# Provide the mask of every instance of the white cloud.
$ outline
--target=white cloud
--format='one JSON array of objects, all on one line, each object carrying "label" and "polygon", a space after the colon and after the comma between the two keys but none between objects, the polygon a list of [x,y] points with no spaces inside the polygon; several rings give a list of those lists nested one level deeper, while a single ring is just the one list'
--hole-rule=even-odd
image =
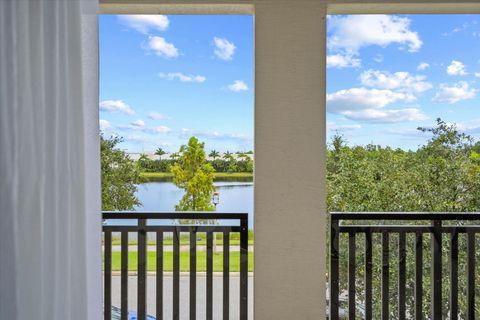
[{"label": "white cloud", "polygon": [[110,124],[109,121],[101,119],[99,121],[99,126],[102,131],[107,129],[110,128]]},{"label": "white cloud", "polygon": [[167,16],[163,15],[119,15],[118,17],[121,23],[142,33],[147,34],[151,28],[152,29],[160,31],[164,31],[168,28],[169,24],[169,20]]},{"label": "white cloud", "polygon": [[347,111],[342,114],[348,118],[353,120],[370,122],[379,123],[392,123],[410,121],[416,121],[423,120],[427,119],[426,115],[418,108],[406,108],[402,109],[396,109],[386,110],[368,109],[356,111]]},{"label": "white cloud", "polygon": [[236,46],[231,42],[224,38],[222,38],[214,37],[214,42],[215,48],[214,52],[216,56],[220,59],[225,60],[232,60],[236,49]]},{"label": "white cloud", "polygon": [[343,112],[355,110],[375,109],[379,109],[395,102],[413,102],[416,98],[412,94],[395,92],[390,90],[385,90],[361,88],[352,88],[350,89],[341,90],[327,95],[327,103],[329,111],[330,112],[343,114]]},{"label": "white cloud", "polygon": [[141,128],[145,127],[145,122],[143,120],[139,119],[140,120],[137,120],[131,123],[132,126],[135,127]]},{"label": "white cloud", "polygon": [[430,67],[430,64],[426,63],[427,62],[423,62],[421,63],[417,66],[417,70],[419,71],[423,71]]},{"label": "white cloud", "polygon": [[393,109],[387,110],[383,108],[395,102],[411,102],[416,100],[415,96],[409,93],[396,92],[389,90],[385,90],[361,88],[350,88],[352,89],[341,90],[331,94],[327,94],[327,108],[328,112],[344,115],[343,116],[348,119],[367,122],[385,123],[422,120],[427,118],[420,109],[416,108]]},{"label": "white cloud", "polygon": [[475,77],[480,78],[480,72],[476,72],[475,75]]},{"label": "white cloud", "polygon": [[150,128],[149,129],[149,130],[155,133],[167,133],[172,131],[169,127],[163,126],[158,126]]},{"label": "white cloud", "polygon": [[110,112],[117,112],[124,113],[130,115],[131,115],[135,114],[134,110],[127,104],[121,100],[106,100],[101,102],[100,103],[100,109],[101,111]]},{"label": "white cloud", "polygon": [[337,54],[327,55],[327,67],[332,68],[357,68],[361,66],[361,60],[351,55]]},{"label": "white cloud", "polygon": [[178,57],[179,53],[178,49],[171,43],[169,43],[164,39],[166,38],[155,36],[150,36],[149,39],[148,43],[147,48],[153,51],[156,55],[167,58],[173,58]]},{"label": "white cloud", "polygon": [[336,131],[348,131],[360,129],[363,127],[359,124],[356,124],[340,125],[333,122],[329,123],[327,123],[327,127],[329,130]]},{"label": "white cloud", "polygon": [[227,86],[228,90],[235,92],[247,91],[248,89],[248,88],[247,84],[240,80],[235,80],[234,83]]},{"label": "white cloud", "polygon": [[380,88],[383,89],[397,89],[401,91],[413,92],[417,92],[417,93],[426,91],[432,88],[432,85],[428,82],[425,81],[426,77],[424,76],[416,76],[412,75],[408,72],[399,72],[391,73],[384,71],[371,70],[367,70],[360,75],[360,79],[361,83],[367,86]]},{"label": "white cloud", "polygon": [[162,120],[167,118],[166,116],[160,113],[156,112],[149,112],[147,115],[148,118],[152,120]]},{"label": "white cloud", "polygon": [[206,79],[206,77],[198,75],[188,75],[178,72],[174,72],[176,73],[159,73],[159,78],[164,78],[168,80],[178,80],[181,82],[190,82],[203,83]]},{"label": "white cloud", "polygon": [[459,61],[453,60],[449,66],[447,68],[447,74],[449,75],[453,75],[462,76],[467,74],[465,69],[465,65],[461,62]]},{"label": "white cloud", "polygon": [[439,103],[448,103],[452,104],[460,101],[474,98],[476,94],[477,90],[471,88],[467,82],[461,81],[452,86],[444,85],[446,84],[441,85],[439,90],[432,100],[433,101]]},{"label": "white cloud", "polygon": [[360,48],[371,45],[377,45],[383,47],[396,43],[401,45],[402,49],[405,45],[411,53],[419,50],[422,45],[422,43],[417,32],[410,30],[410,19],[393,15],[348,15],[346,16],[331,16],[329,19],[329,28],[331,32],[328,38],[328,46],[330,50],[343,50],[350,53],[358,53]]}]

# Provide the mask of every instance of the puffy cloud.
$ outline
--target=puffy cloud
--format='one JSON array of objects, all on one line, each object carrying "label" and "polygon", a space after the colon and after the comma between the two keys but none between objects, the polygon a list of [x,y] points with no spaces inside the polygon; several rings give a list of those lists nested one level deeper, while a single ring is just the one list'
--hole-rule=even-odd
[{"label": "puffy cloud", "polygon": [[232,60],[236,49],[236,46],[231,42],[224,38],[222,38],[214,37],[214,42],[215,48],[214,52],[216,56],[220,59],[225,60]]},{"label": "puffy cloud", "polygon": [[331,31],[328,40],[328,46],[330,50],[341,50],[352,53],[358,53],[360,48],[371,45],[377,45],[383,47],[393,44],[400,44],[402,48],[406,46],[410,52],[418,51],[423,44],[417,32],[410,30],[410,19],[393,15],[347,15],[345,16],[331,16],[328,23]]},{"label": "puffy cloud", "polygon": [[329,123],[327,123],[327,127],[329,130],[336,131],[348,131],[360,129],[363,127],[359,124],[350,124],[340,125],[333,122]]},{"label": "puffy cloud", "polygon": [[227,86],[228,90],[235,92],[247,91],[248,89],[248,88],[247,84],[240,80],[235,80],[234,83],[231,84]]},{"label": "puffy cloud", "polygon": [[105,100],[101,102],[99,106],[101,111],[110,112],[117,112],[124,113],[130,115],[131,115],[135,114],[134,110],[127,104],[121,100]]},{"label": "puffy cloud", "polygon": [[332,68],[356,68],[361,66],[361,60],[351,55],[337,54],[327,55],[327,67]]},{"label": "puffy cloud", "polygon": [[480,78],[480,72],[476,72],[475,75],[475,77]]},{"label": "puffy cloud", "polygon": [[437,92],[432,101],[439,103],[448,103],[452,104],[460,101],[474,98],[476,94],[477,90],[471,88],[467,82],[461,81],[451,86],[443,84],[440,86],[440,90]]},{"label": "puffy cloud", "polygon": [[141,128],[145,127],[145,122],[143,120],[139,119],[140,120],[137,120],[131,123],[132,126],[135,127]]},{"label": "puffy cloud", "polygon": [[169,127],[163,126],[158,126],[150,128],[149,127],[149,131],[156,133],[168,133],[172,131]]},{"label": "puffy cloud", "polygon": [[385,89],[397,89],[401,91],[416,92],[423,92],[428,90],[433,87],[429,82],[423,81],[427,78],[424,76],[414,76],[407,72],[396,72],[392,74],[385,71],[367,70],[360,75],[360,79],[361,83],[367,86],[380,88]]},{"label": "puffy cloud", "polygon": [[387,110],[379,109],[367,109],[356,111],[346,111],[342,114],[346,117],[353,120],[369,122],[380,123],[392,123],[410,121],[415,121],[424,120],[428,118],[420,109],[416,108],[405,108],[403,109],[393,109]]},{"label": "puffy cloud", "polygon": [[178,49],[171,43],[169,43],[164,39],[166,38],[155,36],[150,36],[148,41],[147,48],[153,51],[156,55],[167,58],[173,58],[178,57],[179,53]]},{"label": "puffy cloud", "polygon": [[110,128],[111,125],[110,125],[109,121],[101,119],[99,121],[99,126],[102,131],[107,129]]},{"label": "puffy cloud", "polygon": [[118,17],[121,23],[142,33],[147,34],[151,28],[152,29],[160,31],[164,31],[168,28],[169,24],[169,20],[167,16],[163,15],[119,15]]},{"label": "puffy cloud", "polygon": [[427,62],[423,62],[421,63],[417,66],[417,70],[419,71],[423,71],[430,67],[430,64],[426,63]]},{"label": "puffy cloud", "polygon": [[447,74],[449,75],[453,75],[462,76],[467,74],[465,69],[465,65],[461,62],[459,61],[453,60],[449,66],[447,68]]},{"label": "puffy cloud", "polygon": [[167,118],[167,117],[160,113],[156,112],[149,112],[147,115],[148,118],[152,120],[162,120]]},{"label": "puffy cloud", "polygon": [[389,90],[385,90],[361,88],[352,88],[350,89],[341,90],[331,94],[327,94],[327,101],[329,112],[337,113],[341,113],[345,111],[372,109],[379,109],[384,107],[389,104],[400,101],[407,102],[413,102],[416,98],[412,94],[396,92]]},{"label": "puffy cloud", "polygon": [[348,119],[366,122],[387,123],[420,120],[426,119],[426,117],[420,109],[416,108],[393,109],[387,110],[383,108],[395,102],[411,102],[416,99],[414,95],[408,93],[396,92],[389,90],[385,90],[361,88],[350,88],[352,89],[341,90],[331,94],[327,94],[327,108],[328,112],[344,115],[343,116]]},{"label": "puffy cloud", "polygon": [[174,72],[176,73],[159,73],[159,78],[164,78],[168,80],[178,80],[181,82],[190,82],[203,83],[206,79],[206,77],[198,75],[188,75],[178,72]]}]

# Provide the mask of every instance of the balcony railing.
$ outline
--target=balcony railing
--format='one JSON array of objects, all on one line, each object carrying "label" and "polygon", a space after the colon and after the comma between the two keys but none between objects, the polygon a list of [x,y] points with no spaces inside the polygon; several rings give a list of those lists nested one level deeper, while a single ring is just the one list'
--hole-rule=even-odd
[{"label": "balcony railing", "polygon": [[[120,315],[122,320],[127,320],[129,316],[128,266],[129,262],[129,233],[137,236],[137,320],[147,320],[147,238],[155,237],[156,265],[156,290],[154,299],[156,306],[156,319],[164,319],[163,308],[164,295],[172,294],[172,318],[176,320],[180,319],[180,253],[181,249],[180,234],[189,233],[189,297],[188,306],[184,306],[189,312],[189,320],[195,320],[197,316],[197,238],[202,232],[206,237],[206,289],[205,296],[206,316],[207,320],[213,319],[213,274],[214,238],[217,233],[223,233],[223,305],[222,309],[223,319],[230,319],[230,233],[240,233],[240,252],[239,319],[247,320],[248,314],[248,213],[184,212],[103,212],[104,254],[104,320],[112,320],[112,234],[120,233],[120,258],[121,262],[120,279]],[[173,238],[173,259],[172,292],[164,292],[164,237],[170,234]],[[136,225],[130,225],[115,224],[114,219],[129,220],[136,220]],[[212,220],[224,222],[220,224],[211,224]],[[194,223],[200,221],[210,223],[206,225]],[[179,223],[188,220],[188,224]]]},{"label": "balcony railing", "polygon": [[[475,224],[480,218],[480,213],[331,213],[330,218],[330,269],[329,273],[330,305],[329,316],[330,320],[359,318],[364,319],[475,319],[475,261],[475,235],[480,233],[480,226]],[[393,270],[396,278],[391,277]]]}]

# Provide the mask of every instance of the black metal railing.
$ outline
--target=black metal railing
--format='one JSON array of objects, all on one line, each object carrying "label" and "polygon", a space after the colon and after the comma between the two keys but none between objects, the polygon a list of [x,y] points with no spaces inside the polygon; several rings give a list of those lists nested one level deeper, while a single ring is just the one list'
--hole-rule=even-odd
[{"label": "black metal railing", "polygon": [[[205,295],[206,319],[211,320],[213,316],[213,250],[215,233],[223,233],[223,319],[230,319],[230,233],[240,233],[240,252],[239,319],[247,320],[248,316],[248,213],[184,212],[103,212],[103,218],[105,222],[103,226],[104,240],[104,320],[112,320],[112,233],[121,233],[120,256],[121,263],[120,278],[120,309],[121,319],[128,320],[128,262],[129,232],[137,235],[137,312],[139,320],[147,320],[147,235],[156,235],[156,319],[164,319],[163,310],[164,294],[172,294],[172,315],[174,320],[178,320],[180,316],[180,233],[188,233],[190,241],[189,270],[189,320],[195,320],[197,311],[196,301],[197,295],[197,235],[203,232],[206,236],[206,291]],[[164,269],[163,249],[164,237],[167,233],[173,235],[173,281],[171,293],[163,293]],[[121,225],[108,223],[113,219],[126,219],[139,221],[136,225]],[[197,221],[213,221],[225,220],[228,225],[218,225],[214,224],[200,225],[193,223]],[[146,221],[175,221],[174,224],[150,225]],[[190,224],[179,224],[180,220],[189,220]],[[235,220],[238,224],[232,223]]]},{"label": "black metal railing", "polygon": [[[480,233],[480,226],[474,223],[480,219],[480,213],[330,213],[330,238],[329,295],[330,303],[329,320],[362,318],[363,319],[446,319],[475,319],[475,235]],[[375,270],[381,280],[375,280],[378,286],[377,295],[373,295],[374,277]],[[459,290],[464,303],[464,310],[460,310],[459,301]],[[397,281],[391,278],[391,269],[396,269]],[[377,301],[377,315],[374,314],[373,300]],[[407,308],[407,289],[409,290],[410,308]],[[466,287],[459,289],[460,277]],[[424,277],[425,269],[429,269],[431,275]],[[392,283],[397,291],[392,294]],[[392,252],[392,244],[396,245],[396,250]],[[345,280],[340,284],[341,273]],[[425,291],[429,291],[429,297],[425,297]],[[424,304],[427,299],[431,307]],[[406,259],[409,251],[411,260]],[[458,267],[462,260],[462,269]],[[391,256],[397,260],[392,262]],[[361,253],[356,251],[361,247]],[[423,259],[428,254],[428,260]],[[407,265],[414,270],[408,270]]]}]

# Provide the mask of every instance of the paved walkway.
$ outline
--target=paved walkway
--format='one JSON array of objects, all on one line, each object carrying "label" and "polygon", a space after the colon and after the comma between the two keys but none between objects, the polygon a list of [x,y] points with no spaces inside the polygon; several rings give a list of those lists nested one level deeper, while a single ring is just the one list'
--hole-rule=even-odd
[{"label": "paved walkway", "polygon": [[[180,320],[189,319],[189,278],[188,273],[182,273],[180,277]],[[213,281],[213,318],[218,320],[222,319],[222,307],[223,277],[214,274]],[[239,278],[238,274],[231,274],[230,279],[230,319],[239,319]],[[197,319],[206,319],[206,307],[205,303],[206,299],[206,276],[200,273],[197,277]],[[172,319],[172,276],[167,273],[164,277],[164,319]],[[148,314],[155,316],[156,310],[156,301],[155,294],[156,290],[155,275],[149,274],[147,277],[147,308]],[[137,310],[137,280],[136,276],[129,276],[129,310]],[[112,304],[120,308],[120,276],[112,275]],[[253,319],[253,274],[249,274],[249,319]]]},{"label": "paved walkway", "polygon": [[[129,245],[127,249],[131,252],[137,252],[138,250],[138,246],[136,245]],[[230,251],[232,252],[236,252],[240,251],[240,246],[238,245],[231,245],[230,247]],[[169,252],[173,252],[173,245],[164,245],[164,251]],[[112,251],[117,252],[121,251],[121,246],[119,245],[113,245],[112,247]],[[188,245],[181,245],[180,248],[181,251],[188,251],[190,250],[190,246]],[[147,251],[156,251],[156,245],[147,245]],[[197,251],[206,251],[206,246],[204,245],[197,245]],[[223,252],[223,245],[217,245],[217,249],[216,247],[217,252]],[[249,251],[252,252],[254,251],[254,247],[253,245],[249,245]]]}]

